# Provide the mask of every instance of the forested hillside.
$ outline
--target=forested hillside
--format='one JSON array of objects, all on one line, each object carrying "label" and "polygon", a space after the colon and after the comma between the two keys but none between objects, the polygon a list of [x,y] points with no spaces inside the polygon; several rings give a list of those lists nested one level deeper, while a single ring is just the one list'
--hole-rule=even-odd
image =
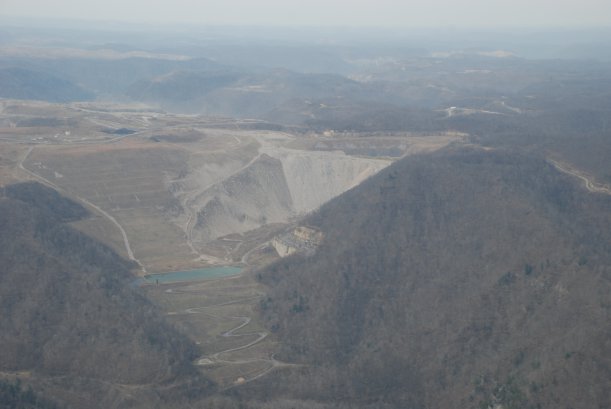
[{"label": "forested hillside", "polygon": [[[67,223],[84,217],[88,212],[78,204],[62,197],[54,191],[37,183],[24,183],[5,187],[0,192],[0,309],[0,371],[30,374],[35,385],[42,385],[53,390],[53,398],[69,406],[88,402],[87,407],[104,407],[111,402],[114,406],[128,398],[115,390],[115,385],[176,387],[187,386],[198,377],[190,362],[198,355],[194,345],[163,320],[154,306],[129,285],[133,279],[129,271],[130,265],[105,246],[70,227]],[[202,379],[198,386],[203,392],[209,384]]]},{"label": "forested hillside", "polygon": [[281,340],[283,360],[306,364],[290,377],[283,376],[286,397],[332,402],[351,402],[353,406],[429,408],[485,408],[490,407],[517,408],[610,408],[611,363],[608,354],[610,346],[611,197],[592,193],[542,159],[503,151],[447,150],[442,153],[406,158],[326,205],[306,221],[324,232],[325,240],[314,256],[286,258],[261,273],[261,281],[269,286],[269,294],[260,307],[269,327]]},{"label": "forested hillside", "polygon": [[0,381],[0,409],[58,409],[58,406],[52,402],[42,398],[33,392],[31,388],[23,388],[20,381],[12,382]]},{"label": "forested hillside", "polygon": [[93,94],[78,85],[67,80],[45,72],[31,70],[23,68],[8,67],[6,68],[0,68],[0,97],[7,98],[41,100],[55,102],[65,102],[77,100],[92,100]]}]

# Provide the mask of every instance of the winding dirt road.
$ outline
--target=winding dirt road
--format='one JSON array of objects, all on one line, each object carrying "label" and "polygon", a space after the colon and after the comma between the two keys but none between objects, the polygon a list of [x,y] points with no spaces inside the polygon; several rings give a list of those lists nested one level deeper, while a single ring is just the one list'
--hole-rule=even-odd
[{"label": "winding dirt road", "polygon": [[[251,317],[245,316],[224,316],[211,313],[207,311],[209,309],[259,300],[265,295],[263,293],[256,296],[228,301],[212,305],[190,308],[176,312],[169,312],[168,315],[204,314],[218,320],[225,321],[233,321],[238,320],[239,324],[219,335],[225,338],[240,337],[254,337],[254,339],[236,347],[232,347],[212,354],[203,356],[197,359],[195,364],[199,366],[208,366],[217,364],[234,365],[249,364],[255,362],[264,362],[270,364],[264,369],[256,372],[247,376],[242,376],[243,381],[230,384],[222,389],[225,390],[251,382],[264,376],[276,368],[297,366],[298,365],[286,363],[276,360],[273,353],[268,357],[259,357],[248,359],[231,359],[222,356],[230,353],[245,350],[253,347],[263,341],[270,334],[266,331],[256,331],[236,333],[240,330],[248,326],[251,322]],[[188,285],[178,289],[169,289],[164,292],[167,294],[174,294],[189,293],[193,295],[194,291],[185,290],[190,286]]]},{"label": "winding dirt road", "polygon": [[69,197],[72,197],[83,203],[87,206],[93,209],[113,223],[119,230],[121,234],[127,254],[129,259],[137,263],[143,273],[147,272],[145,266],[136,258],[130,245],[128,237],[124,229],[118,221],[111,215],[99,207],[88,200],[77,195],[71,193],[62,188],[40,175],[28,169],[24,166],[24,162],[29,156],[34,148],[32,145],[18,163],[19,169],[40,182],[64,194]]},{"label": "winding dirt road", "polygon": [[583,181],[585,187],[589,192],[602,194],[611,195],[611,188],[602,184],[593,181],[581,172],[577,170],[573,169],[567,165],[552,159],[548,159],[549,164],[550,163],[560,171],[564,173],[578,178]]}]

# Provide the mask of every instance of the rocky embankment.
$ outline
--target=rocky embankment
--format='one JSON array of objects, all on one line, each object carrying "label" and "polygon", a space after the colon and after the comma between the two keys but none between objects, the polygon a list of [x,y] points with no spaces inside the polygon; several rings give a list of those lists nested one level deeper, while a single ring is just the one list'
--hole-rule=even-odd
[{"label": "rocky embankment", "polygon": [[[232,233],[241,233],[255,229],[269,223],[280,223],[289,221],[292,217],[302,215],[314,210],[324,203],[355,186],[390,164],[391,160],[354,157],[338,152],[309,151],[265,146],[259,150],[259,155],[243,168],[226,178],[204,187],[186,202],[187,211],[192,214],[192,222],[187,224],[188,232],[194,243],[202,244]],[[197,179],[191,177],[189,181],[193,184]],[[201,181],[205,185],[205,177]],[[197,191],[196,186],[190,188]],[[178,189],[177,194],[183,193]]]},{"label": "rocky embankment", "polygon": [[323,239],[323,235],[321,231],[315,228],[303,226],[298,226],[290,231],[280,235],[272,239],[271,243],[274,248],[280,257],[285,257],[297,253],[308,255],[312,255]]}]

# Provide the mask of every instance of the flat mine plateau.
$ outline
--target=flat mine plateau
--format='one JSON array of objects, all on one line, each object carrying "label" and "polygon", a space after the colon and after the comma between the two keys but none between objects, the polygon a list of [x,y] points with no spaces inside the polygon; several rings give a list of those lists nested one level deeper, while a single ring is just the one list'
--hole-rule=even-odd
[{"label": "flat mine plateau", "polygon": [[[263,121],[166,114],[147,110],[140,106],[119,106],[85,103],[67,105],[4,100],[0,105],[0,134],[3,177],[7,180],[33,179],[54,188],[92,210],[93,217],[75,224],[79,229],[110,245],[122,255],[138,263],[143,272],[161,272],[223,264],[245,263],[245,254],[271,239],[270,235],[371,176],[404,155],[435,150],[463,139],[463,135],[448,133],[425,137],[415,134],[399,133],[382,136],[354,133],[327,135],[269,130]],[[395,152],[394,156],[381,155],[389,150]]]}]

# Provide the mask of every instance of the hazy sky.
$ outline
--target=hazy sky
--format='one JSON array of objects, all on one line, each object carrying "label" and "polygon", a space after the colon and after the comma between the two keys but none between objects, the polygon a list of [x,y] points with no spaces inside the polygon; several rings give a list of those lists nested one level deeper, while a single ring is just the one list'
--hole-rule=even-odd
[{"label": "hazy sky", "polygon": [[182,22],[219,24],[278,25],[308,25],[406,27],[436,27],[441,26],[472,27],[523,26],[611,26],[611,0],[402,0],[309,0],[305,1],[289,0],[140,0],[0,0],[0,15],[7,16],[66,18],[129,21],[149,23],[162,22],[169,23]]}]

